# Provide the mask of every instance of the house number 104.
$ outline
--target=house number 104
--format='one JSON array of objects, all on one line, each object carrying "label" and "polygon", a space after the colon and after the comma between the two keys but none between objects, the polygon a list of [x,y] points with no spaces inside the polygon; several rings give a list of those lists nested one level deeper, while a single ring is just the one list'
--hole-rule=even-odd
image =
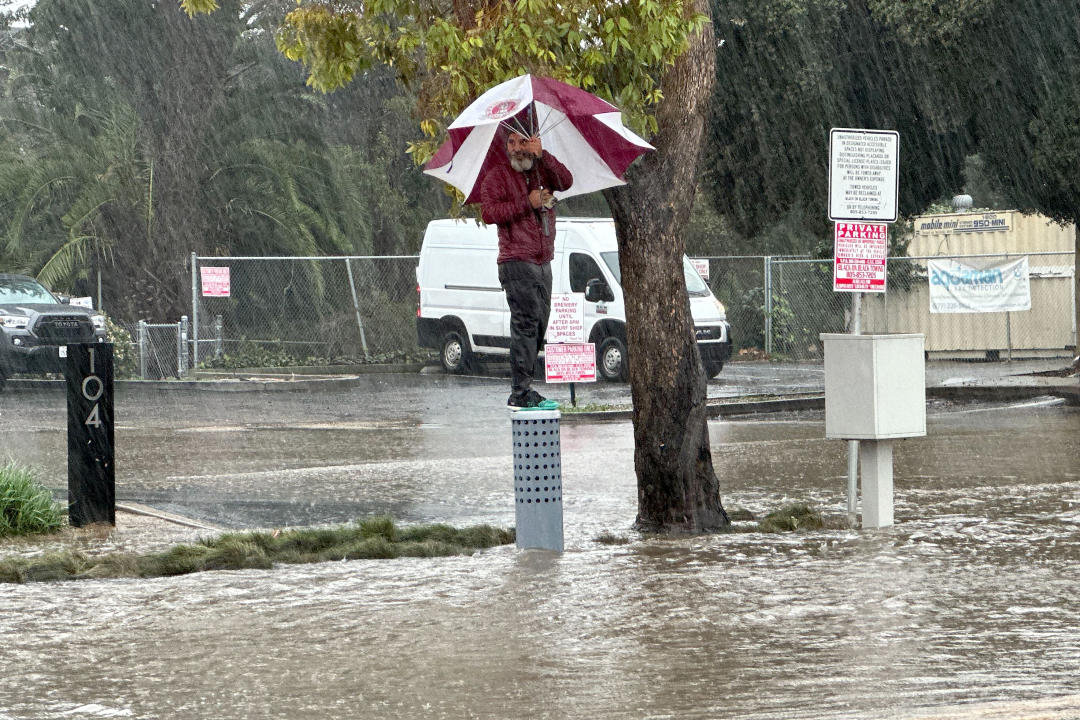
[{"label": "house number 104", "polygon": [[89,348],[90,364],[90,374],[82,380],[81,392],[84,398],[89,401],[95,403],[90,413],[84,421],[85,426],[100,427],[102,424],[99,407],[98,400],[103,394],[104,388],[102,381],[96,374],[95,361],[95,348]]}]

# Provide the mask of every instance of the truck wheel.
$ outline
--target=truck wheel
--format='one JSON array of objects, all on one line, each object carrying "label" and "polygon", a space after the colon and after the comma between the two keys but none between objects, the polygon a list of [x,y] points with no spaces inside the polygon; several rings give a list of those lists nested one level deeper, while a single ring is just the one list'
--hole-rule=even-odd
[{"label": "truck wheel", "polygon": [[624,342],[616,337],[608,337],[602,341],[597,352],[597,365],[601,376],[607,381],[627,381],[628,375],[627,351]]},{"label": "truck wheel", "polygon": [[715,378],[722,370],[725,364],[721,361],[703,360],[703,365],[706,377],[710,379]]},{"label": "truck wheel", "polygon": [[461,374],[469,370],[472,364],[472,354],[467,341],[461,333],[452,329],[444,334],[441,345],[440,360],[445,371],[449,373]]}]

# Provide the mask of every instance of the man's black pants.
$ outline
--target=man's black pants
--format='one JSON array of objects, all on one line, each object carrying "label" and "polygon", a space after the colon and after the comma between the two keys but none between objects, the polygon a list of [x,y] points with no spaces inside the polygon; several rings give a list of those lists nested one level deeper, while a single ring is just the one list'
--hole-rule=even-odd
[{"label": "man's black pants", "polygon": [[529,391],[538,353],[546,331],[550,312],[552,277],[550,262],[541,265],[520,261],[508,261],[498,265],[499,281],[505,292],[510,312],[510,354],[512,393],[521,397]]}]

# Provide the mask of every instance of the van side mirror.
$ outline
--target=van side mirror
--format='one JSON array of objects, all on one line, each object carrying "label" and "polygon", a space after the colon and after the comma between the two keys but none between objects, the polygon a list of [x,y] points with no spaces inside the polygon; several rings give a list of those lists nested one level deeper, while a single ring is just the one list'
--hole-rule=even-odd
[{"label": "van side mirror", "polygon": [[586,283],[585,297],[588,302],[614,301],[614,295],[611,289],[603,279],[597,278],[593,278]]}]

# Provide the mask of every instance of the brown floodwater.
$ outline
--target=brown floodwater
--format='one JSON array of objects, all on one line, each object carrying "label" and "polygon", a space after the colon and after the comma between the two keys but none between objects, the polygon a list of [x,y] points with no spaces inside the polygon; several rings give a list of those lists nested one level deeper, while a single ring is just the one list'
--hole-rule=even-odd
[{"label": "brown floodwater", "polygon": [[[0,586],[0,719],[111,717],[138,718],[587,718],[911,718],[924,716],[1076,719],[1080,708],[1080,411],[1050,400],[1007,406],[931,407],[928,436],[896,444],[896,527],[877,531],[833,530],[774,535],[743,533],[676,539],[644,538],[630,531],[636,506],[630,424],[565,424],[562,429],[566,552],[558,554],[501,547],[471,557],[347,562],[147,580],[88,581]],[[418,411],[390,424],[367,426],[353,418],[287,419],[270,427],[191,421],[161,449],[161,427],[125,428],[127,466],[117,491],[237,527],[344,520],[361,511],[392,511],[401,521],[513,524],[509,424],[500,414],[461,427]],[[820,415],[714,421],[710,426],[725,505],[761,514],[792,500],[807,500],[830,514],[843,515],[846,445],[825,439]],[[25,450],[50,444],[28,431],[3,441]],[[626,537],[628,544],[606,545],[594,539],[605,531]],[[42,463],[54,462],[55,450],[38,450]]]}]

